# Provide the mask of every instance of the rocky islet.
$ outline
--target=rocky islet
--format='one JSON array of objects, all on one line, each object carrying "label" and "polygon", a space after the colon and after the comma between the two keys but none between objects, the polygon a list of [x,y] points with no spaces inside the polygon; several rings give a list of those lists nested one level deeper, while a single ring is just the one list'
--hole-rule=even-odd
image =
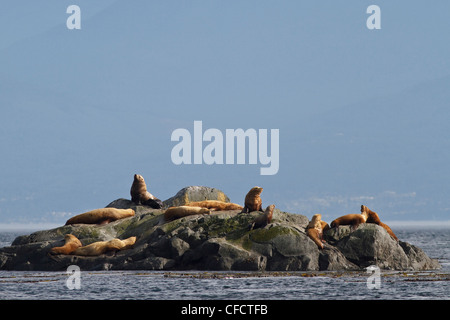
[{"label": "rocky islet", "polygon": [[[136,212],[135,216],[100,225],[79,224],[62,226],[54,229],[40,231],[27,235],[16,237],[11,246],[0,249],[0,270],[60,271],[66,270],[69,265],[77,264],[82,270],[201,270],[224,271],[342,271],[363,270],[372,264],[386,270],[431,270],[441,268],[436,259],[431,259],[419,248],[406,242],[396,241],[380,226],[369,223],[361,224],[353,233],[349,226],[342,226],[325,231],[324,238],[327,242],[322,250],[306,235],[305,229],[309,222],[305,215],[284,212],[275,208],[272,222],[263,228],[251,230],[248,227],[261,212],[242,213],[238,210],[222,211],[214,211],[209,215],[194,215],[168,222],[164,221],[164,210],[136,204],[126,199],[117,199],[106,206],[121,209],[131,208]],[[135,235],[138,239],[132,249],[89,257],[70,255],[49,255],[50,248],[63,245],[65,234],[73,234],[85,245],[98,241],[106,241],[114,238],[125,239]],[[208,187],[190,186],[182,189],[173,197],[164,201],[165,207],[182,205],[192,201],[217,200],[229,202],[229,198],[220,190]]]}]

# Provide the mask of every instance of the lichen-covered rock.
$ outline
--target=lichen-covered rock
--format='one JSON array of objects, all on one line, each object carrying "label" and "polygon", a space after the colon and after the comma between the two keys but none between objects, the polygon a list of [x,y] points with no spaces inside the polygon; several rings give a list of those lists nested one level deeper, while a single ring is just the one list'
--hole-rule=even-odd
[{"label": "lichen-covered rock", "polygon": [[285,271],[302,270],[319,270],[318,260],[319,252],[316,245],[303,233],[297,229],[287,224],[278,224],[273,224],[267,228],[254,230],[248,234],[249,240],[247,247],[267,256],[267,270],[281,270]]},{"label": "lichen-covered rock", "polygon": [[[153,209],[146,206],[139,206],[126,199],[118,199],[107,205],[126,209],[130,207],[137,211],[135,216],[119,220],[103,225],[92,225],[76,224],[38,232],[16,238],[10,247],[0,248],[0,269],[9,270],[66,270],[69,265],[76,264],[83,270],[140,270],[235,270],[258,271],[337,270],[362,270],[373,263],[383,269],[408,270],[423,270],[440,268],[438,262],[429,258],[421,249],[404,242],[395,242],[383,228],[373,224],[362,224],[353,233],[348,226],[340,226],[338,230],[333,228],[325,233],[326,243],[323,250],[319,250],[317,246],[304,232],[309,220],[303,215],[288,213],[275,209],[272,222],[264,228],[249,230],[248,226],[261,212],[255,212],[241,215],[240,210],[220,211],[213,212],[209,215],[196,215],[184,217],[166,223],[163,218],[164,210]],[[93,242],[115,238],[123,239],[133,236],[138,237],[134,247],[130,249],[93,257],[84,257],[72,255],[49,255],[49,249],[64,244],[64,236],[67,232],[75,235],[85,245]],[[178,197],[173,197],[170,203],[183,203],[187,199],[193,200],[188,187],[179,192]],[[226,200],[220,193],[208,191],[211,198]]]},{"label": "lichen-covered rock", "polygon": [[198,201],[211,200],[217,200],[226,202],[230,202],[230,199],[222,191],[215,188],[200,186],[190,186],[182,189],[174,196],[162,202],[165,207],[177,206],[181,206],[186,204],[190,202]]}]

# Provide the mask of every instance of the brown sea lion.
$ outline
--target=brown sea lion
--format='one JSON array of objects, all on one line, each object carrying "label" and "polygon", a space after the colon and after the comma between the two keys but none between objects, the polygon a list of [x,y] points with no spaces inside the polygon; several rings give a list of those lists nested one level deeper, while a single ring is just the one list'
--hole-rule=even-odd
[{"label": "brown sea lion", "polygon": [[85,224],[102,224],[125,218],[130,217],[135,215],[135,211],[132,209],[103,208],[102,208],[100,208],[77,215],[67,220],[66,225],[82,223]]},{"label": "brown sea lion", "polygon": [[389,234],[392,238],[398,242],[399,240],[393,232],[389,226],[382,222],[381,221],[377,213],[371,210],[367,207],[363,205],[361,207],[361,213],[365,213],[367,216],[367,223],[373,223],[378,225],[384,228]]},{"label": "brown sea lion", "polygon": [[377,224],[381,223],[381,221],[377,213],[372,211],[367,207],[363,205],[361,205],[361,213],[365,213],[367,216],[367,223],[373,223]]},{"label": "brown sea lion", "polygon": [[50,250],[51,255],[52,254],[63,254],[67,255],[70,254],[78,248],[83,246],[82,245],[80,241],[80,240],[73,235],[71,234],[66,234],[64,238],[65,242],[64,246],[59,247],[55,247]]},{"label": "brown sea lion", "polygon": [[323,231],[324,232],[325,232],[330,229],[330,227],[327,222],[321,220],[321,224]]},{"label": "brown sea lion", "polygon": [[248,229],[251,230],[259,228],[264,228],[267,224],[271,223],[273,215],[273,211],[275,207],[275,205],[271,205],[266,208],[266,209],[262,215],[257,216],[253,222],[254,223],[249,224]]},{"label": "brown sea lion", "polygon": [[210,214],[211,212],[209,209],[200,207],[186,206],[178,206],[176,207],[171,207],[167,209],[164,213],[164,219],[166,222],[170,221],[187,216],[193,215],[204,214]]},{"label": "brown sea lion", "polygon": [[163,205],[160,199],[157,198],[147,191],[147,187],[144,178],[140,174],[135,174],[133,182],[130,191],[131,201],[137,204],[147,205],[151,207],[156,209],[160,209]]},{"label": "brown sea lion", "polygon": [[95,242],[86,246],[81,247],[72,252],[73,255],[88,256],[97,256],[105,253],[111,251],[118,251],[127,249],[134,245],[136,241],[136,237],[131,237],[124,240],[116,239],[118,238],[107,241],[101,241]]},{"label": "brown sea lion", "polygon": [[317,214],[313,215],[312,220],[311,220],[306,228],[306,232],[308,236],[309,237],[315,242],[319,249],[323,249],[324,245],[323,244],[324,240],[323,239],[323,225],[328,226],[328,224],[327,223],[323,224],[324,221],[321,220],[321,214]]},{"label": "brown sea lion", "polygon": [[348,214],[340,217],[336,219],[331,222],[331,228],[338,227],[341,225],[351,225],[352,230],[354,231],[361,223],[365,223],[367,218],[367,214],[361,213],[363,214]]},{"label": "brown sea lion", "polygon": [[261,192],[263,191],[263,188],[255,186],[248,192],[245,198],[244,207],[241,213],[247,213],[255,211],[263,211],[262,208],[262,201],[260,197]]},{"label": "brown sea lion", "polygon": [[207,208],[211,210],[221,211],[226,210],[241,210],[244,208],[238,204],[215,200],[206,200],[202,201],[191,202],[185,205],[186,206],[195,206],[200,207]]}]

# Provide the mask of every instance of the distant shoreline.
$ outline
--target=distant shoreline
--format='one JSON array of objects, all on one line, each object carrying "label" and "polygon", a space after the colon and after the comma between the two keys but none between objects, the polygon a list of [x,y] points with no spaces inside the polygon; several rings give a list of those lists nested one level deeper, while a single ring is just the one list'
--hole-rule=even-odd
[{"label": "distant shoreline", "polygon": [[52,229],[64,225],[64,223],[60,224],[56,223],[36,223],[32,224],[32,223],[28,224],[12,223],[0,223],[0,232],[17,232],[21,231],[28,232],[32,232],[36,231]]},{"label": "distant shoreline", "polygon": [[409,221],[405,221],[398,220],[394,221],[385,221],[387,222],[384,222],[392,228],[431,228],[435,229],[446,228],[450,228],[450,220],[444,221],[425,220]]}]

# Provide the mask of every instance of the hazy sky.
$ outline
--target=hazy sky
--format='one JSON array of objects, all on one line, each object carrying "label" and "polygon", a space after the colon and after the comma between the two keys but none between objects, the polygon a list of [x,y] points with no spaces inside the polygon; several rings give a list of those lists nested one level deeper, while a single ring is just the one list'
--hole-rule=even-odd
[{"label": "hazy sky", "polygon": [[[69,216],[106,205],[119,197],[128,198],[134,172],[144,175],[151,193],[165,200],[187,185],[204,185],[221,189],[235,202],[242,203],[247,190],[256,185],[263,186],[263,205],[275,204],[279,209],[311,216],[317,212],[330,221],[340,215],[359,211],[361,203],[372,207],[385,220],[450,220],[448,128],[450,92],[450,1],[178,1],[54,1],[4,1],[0,15],[0,112],[0,223],[22,222],[65,222]],[[174,164],[171,158],[173,131],[182,127],[194,135],[194,121],[203,121],[203,131],[212,128],[225,135],[226,129],[279,129],[279,171],[273,176],[260,176],[261,163],[240,165]],[[68,30],[66,8],[74,4],[81,8],[81,30]],[[381,30],[369,30],[366,25],[368,7],[374,4],[381,8]]]}]

